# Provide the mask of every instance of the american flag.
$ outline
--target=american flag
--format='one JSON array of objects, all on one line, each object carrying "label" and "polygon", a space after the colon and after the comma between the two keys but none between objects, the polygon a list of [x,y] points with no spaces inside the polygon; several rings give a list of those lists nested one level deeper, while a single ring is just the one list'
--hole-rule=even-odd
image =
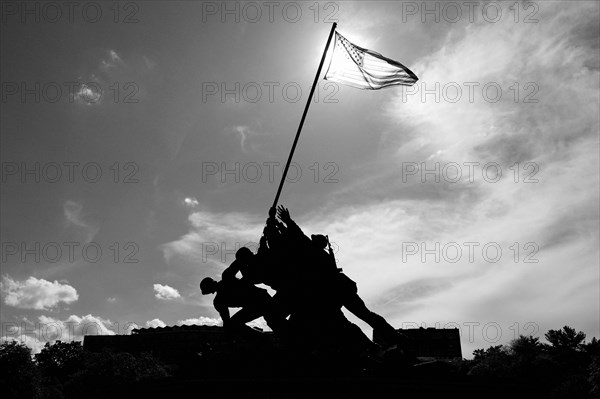
[{"label": "american flag", "polygon": [[394,85],[402,85],[411,86],[418,80],[417,76],[411,71],[399,62],[387,58],[376,52],[356,46],[350,42],[338,32],[335,32],[336,36],[334,49],[330,64],[325,76],[325,80],[337,82],[361,89],[375,90]]}]

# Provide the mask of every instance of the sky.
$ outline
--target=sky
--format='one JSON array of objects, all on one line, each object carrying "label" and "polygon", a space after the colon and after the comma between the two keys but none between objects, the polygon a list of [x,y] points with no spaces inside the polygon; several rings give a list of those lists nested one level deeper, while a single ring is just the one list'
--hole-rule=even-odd
[{"label": "sky", "polygon": [[[398,328],[460,328],[463,357],[471,357],[474,349],[508,343],[520,334],[543,338],[545,332],[567,326],[600,338],[599,195],[600,5],[593,1],[555,2],[212,2],[172,1],[132,2],[75,2],[69,3],[3,2],[1,28],[1,221],[2,339],[19,339],[39,351],[46,341],[80,339],[85,334],[127,334],[134,328],[187,324],[220,324],[210,296],[202,296],[197,285],[203,277],[219,277],[241,245],[256,248],[333,21],[348,41],[403,63],[420,78],[414,86],[361,90],[320,79],[280,200],[306,234],[328,234],[340,267],[356,282],[366,305]],[[371,327],[348,314],[370,337]]]}]

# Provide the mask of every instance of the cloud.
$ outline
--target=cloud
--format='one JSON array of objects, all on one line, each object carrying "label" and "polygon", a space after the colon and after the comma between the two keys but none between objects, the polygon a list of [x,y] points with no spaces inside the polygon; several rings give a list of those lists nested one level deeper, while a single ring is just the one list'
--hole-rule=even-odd
[{"label": "cloud", "polygon": [[[202,316],[198,318],[190,318],[183,320],[178,320],[177,323],[179,325],[197,325],[218,326],[222,326],[222,322],[221,318],[213,318]],[[248,326],[262,329],[264,331],[272,331],[268,326],[266,322],[263,317],[259,317],[259,318],[247,323]]]},{"label": "cloud", "polygon": [[117,299],[115,298],[117,297],[108,297],[107,300],[107,302],[111,303],[115,303]]},{"label": "cloud", "polygon": [[216,213],[203,210],[190,214],[188,218],[190,231],[178,239],[160,246],[166,262],[171,265],[187,265],[197,271],[199,264],[219,269],[223,267],[225,263],[233,257],[236,249],[241,246],[248,246],[255,251],[264,223],[264,217],[257,217],[250,214],[233,212],[229,213]]},{"label": "cloud", "polygon": [[122,62],[121,58],[119,56],[116,52],[115,50],[109,50],[110,60],[113,62]]},{"label": "cloud", "polygon": [[[598,314],[588,303],[597,303],[598,274],[597,269],[597,216],[587,223],[577,223],[577,229],[571,231],[571,235],[561,237],[560,245],[545,246],[545,235],[553,218],[547,221],[543,210],[539,214],[514,206],[502,217],[490,218],[477,206],[461,204],[473,208],[474,214],[465,219],[448,216],[443,203],[422,203],[415,201],[401,200],[355,207],[345,207],[324,217],[320,214],[296,218],[305,233],[328,233],[339,249],[336,256],[345,273],[358,284],[358,292],[370,309],[384,316],[393,325],[398,328],[409,322],[431,326],[453,322],[459,324],[463,337],[463,354],[468,357],[474,349],[510,341],[517,322],[522,334],[526,325],[535,326],[538,334],[565,324],[565,320],[575,327],[592,335],[597,335]],[[433,250],[436,243],[444,244],[459,243],[463,251],[459,262],[453,263],[440,251]],[[503,251],[500,260],[494,264],[483,259],[482,245],[496,241]],[[408,243],[424,244],[432,253],[423,260],[421,251],[414,256],[405,256],[403,245]],[[499,342],[487,339],[482,327],[487,323],[497,323],[504,332]],[[524,243],[539,242],[540,248],[532,257],[538,263],[525,263],[525,258],[532,250],[524,250]],[[466,242],[479,243],[470,262]],[[468,323],[480,322],[474,336],[470,337]],[[582,208],[582,214],[594,215],[593,210]],[[521,250],[515,262],[515,242]],[[369,332],[369,327],[349,316]],[[543,203],[543,191],[537,200]]]},{"label": "cloud", "polygon": [[[92,56],[89,62],[90,67],[76,79],[81,84],[72,95],[75,104],[88,106],[92,109],[105,110],[109,109],[111,105],[123,101],[137,101],[146,96],[147,92],[142,82],[147,82],[150,74],[157,64],[143,55],[130,54],[127,58],[127,63],[116,50],[112,49],[91,51]],[[121,89],[123,94],[119,94]]]},{"label": "cloud", "polygon": [[[345,272],[358,283],[359,292],[371,309],[387,317],[397,327],[408,321],[433,325],[454,322],[462,326],[464,355],[469,356],[473,349],[510,341],[515,330],[533,322],[539,334],[567,323],[591,335],[598,335],[598,235],[599,208],[598,137],[600,118],[597,111],[599,68],[597,42],[588,40],[593,27],[597,33],[598,6],[580,2],[576,8],[549,2],[542,11],[539,24],[516,24],[510,19],[494,24],[483,22],[456,27],[437,51],[417,61],[412,69],[421,76],[414,95],[399,92],[387,105],[386,116],[400,127],[383,139],[386,145],[381,160],[388,165],[354,186],[343,186],[335,196],[350,198],[332,210],[318,209],[297,218],[305,232],[326,232],[340,247],[338,255]],[[449,163],[479,162],[473,183],[464,178],[454,183],[415,180],[404,183],[400,177],[402,162],[427,162],[428,168]],[[403,244],[416,243],[430,249],[454,242],[464,248],[461,260],[455,263],[429,255],[423,261],[421,252],[403,260]],[[504,172],[496,183],[483,180],[481,166],[488,162],[496,162]],[[497,263],[486,262],[481,253],[485,243],[497,243],[504,252]],[[488,82],[502,88],[502,96],[496,103],[485,99],[482,88]],[[481,328],[488,322],[501,326],[503,334],[499,342],[487,338]],[[455,82],[462,87],[462,97],[454,103],[440,88]],[[478,242],[475,261],[469,261],[465,242]],[[480,322],[476,335],[470,338],[465,323]],[[439,82],[439,102],[432,94],[422,97],[422,89],[434,90]],[[533,184],[524,181],[534,169],[525,165],[537,166]],[[469,100],[468,82],[476,83],[473,101]],[[538,262],[523,262],[528,255]],[[524,102],[527,95],[538,102]]]},{"label": "cloud", "polygon": [[108,69],[109,68],[114,68],[118,66],[123,66],[124,64],[123,60],[121,58],[115,50],[111,49],[106,52],[106,58],[101,61],[101,67]]},{"label": "cloud", "polygon": [[184,201],[184,205],[189,206],[187,207],[193,208],[199,205],[199,204],[198,200],[194,197],[185,197],[183,203]]},{"label": "cloud", "polygon": [[232,129],[240,135],[240,145],[243,152],[246,152],[246,148],[245,145],[250,128],[246,126],[237,126]]},{"label": "cloud", "polygon": [[58,340],[65,342],[78,341],[82,341],[85,335],[115,335],[118,333],[130,333],[131,329],[138,327],[135,323],[126,323],[120,327],[118,323],[112,323],[110,320],[89,314],[82,316],[72,315],[63,320],[42,315],[38,317],[38,321],[34,322],[24,321],[20,324],[7,322],[3,332],[6,334],[0,338],[2,340],[14,340],[23,342],[28,346],[32,348],[32,353],[37,353],[42,349],[46,342],[54,342]]},{"label": "cloud", "polygon": [[67,226],[73,226],[83,231],[85,235],[85,241],[86,243],[90,242],[97,233],[99,228],[86,221],[83,212],[83,205],[75,201],[67,200],[63,205],[63,212]]},{"label": "cloud", "polygon": [[156,298],[162,300],[171,300],[176,299],[181,297],[181,296],[177,290],[167,285],[156,284],[155,283],[153,287],[154,289]]},{"label": "cloud", "polygon": [[145,324],[147,328],[165,327],[166,325],[163,321],[157,318],[155,318],[155,319],[147,321],[146,322]]},{"label": "cloud", "polygon": [[[336,255],[346,274],[358,283],[359,293],[368,306],[399,328],[405,322],[447,323],[496,322],[503,327],[502,343],[512,340],[515,322],[522,328],[528,322],[537,323],[539,334],[568,323],[590,335],[598,335],[598,229],[599,211],[598,134],[600,123],[597,110],[599,67],[597,33],[598,8],[596,4],[581,2],[576,4],[550,3],[540,8],[539,23],[524,24],[507,17],[494,24],[484,21],[449,25],[449,35],[433,52],[409,64],[420,77],[417,94],[409,95],[401,89],[390,91],[382,101],[386,123],[392,126],[383,136],[376,161],[355,168],[367,170],[355,184],[340,183],[330,202],[305,214],[292,215],[306,233],[325,233],[340,247]],[[189,232],[160,247],[169,266],[188,265],[196,270],[201,263],[218,271],[226,266],[223,244],[231,251],[236,243],[259,241],[265,215],[215,213],[204,209],[189,215]],[[467,167],[462,168],[463,178],[455,182],[414,179],[404,183],[401,178],[402,162],[426,162],[429,168],[450,163],[478,162],[473,183],[467,177]],[[455,263],[420,254],[403,259],[403,243],[418,243],[430,248],[454,242],[463,248],[462,259]],[[472,349],[498,343],[486,341],[480,328],[472,341],[463,335],[463,354],[468,356]],[[494,242],[503,249],[502,258],[494,264],[482,258],[482,245]],[[483,179],[482,166],[488,162],[498,163],[504,173],[495,184]],[[534,263],[524,263],[528,242],[538,245]],[[248,148],[248,128],[241,125],[237,131],[243,148]],[[469,261],[466,242],[478,242],[475,261]],[[538,167],[534,183],[523,182],[533,169],[525,167],[529,161]],[[217,243],[221,251],[207,258],[206,243]],[[453,92],[442,87],[461,87],[461,98],[450,102]],[[423,89],[434,89],[439,82],[439,102],[432,93],[423,98]],[[495,102],[488,100],[496,86],[501,88],[502,96]],[[508,2],[502,5],[502,15],[513,15]],[[467,84],[475,83],[472,102]],[[482,90],[490,82],[488,93]]]},{"label": "cloud", "polygon": [[177,323],[179,325],[203,325],[218,326],[222,325],[222,320],[219,318],[211,318],[202,316],[198,318],[190,318],[183,320],[178,320]]},{"label": "cloud", "polygon": [[79,88],[74,94],[74,99],[77,103],[84,104],[89,106],[100,103],[102,99],[102,89],[100,85],[95,82],[89,82],[87,83],[82,83]]},{"label": "cloud", "polygon": [[40,353],[45,344],[45,343],[29,335],[20,334],[17,336],[4,336],[0,337],[0,342],[9,341],[7,342],[14,341],[23,343],[31,349],[31,353],[34,354]]},{"label": "cloud", "polygon": [[[441,151],[447,159],[460,160],[468,158],[472,161],[492,160],[505,164],[534,159],[554,151],[562,151],[579,140],[596,136],[598,117],[595,107],[598,100],[597,80],[598,76],[597,51],[581,38],[587,35],[577,27],[586,26],[591,30],[591,22],[598,17],[598,8],[590,3],[579,3],[579,7],[566,7],[562,4],[554,3],[543,8],[540,23],[516,24],[508,18],[494,25],[483,21],[458,28],[451,32],[439,50],[417,61],[413,67],[421,73],[421,81],[415,85],[415,94],[400,93],[388,108],[388,116],[411,129],[401,129],[410,132],[409,142],[399,149],[398,155],[405,158],[414,151],[423,157]],[[425,89],[437,93],[437,101],[434,94],[425,95]],[[457,86],[462,94],[454,101]],[[508,13],[510,5],[504,3],[504,11]],[[468,83],[473,84],[471,94]],[[577,20],[582,24],[571,24]],[[498,35],[500,29],[504,34]]]},{"label": "cloud", "polygon": [[80,203],[74,202],[76,201],[67,200],[63,206],[64,215],[68,223],[80,227],[87,227],[87,225],[82,219],[82,213],[83,207]]},{"label": "cloud", "polygon": [[136,324],[138,323],[132,322],[127,322],[124,326],[123,325],[122,332],[126,334],[131,334],[132,330],[136,329],[140,329],[140,326]]},{"label": "cloud", "polygon": [[41,315],[39,318],[41,333],[40,339],[45,341],[64,340],[62,341],[82,340],[85,335],[116,335],[117,333],[111,328],[113,326],[110,320],[89,314],[84,316],[71,315],[66,320],[62,320],[55,318]]},{"label": "cloud", "polygon": [[[240,146],[243,153],[247,153],[248,151],[257,152],[264,148],[265,145],[269,144],[267,141],[272,135],[266,132],[261,131],[261,130],[254,129],[249,126],[243,125],[237,125],[232,128],[232,131],[238,135],[240,139]],[[259,129],[261,128],[261,123],[258,124]]]},{"label": "cloud", "polygon": [[0,285],[4,299],[4,304],[24,309],[46,310],[54,308],[61,302],[68,304],[72,303],[78,300],[79,296],[75,288],[67,284],[60,283],[57,281],[52,282],[42,279],[38,279],[32,276],[24,281],[16,281],[8,276],[4,276],[3,281]]}]

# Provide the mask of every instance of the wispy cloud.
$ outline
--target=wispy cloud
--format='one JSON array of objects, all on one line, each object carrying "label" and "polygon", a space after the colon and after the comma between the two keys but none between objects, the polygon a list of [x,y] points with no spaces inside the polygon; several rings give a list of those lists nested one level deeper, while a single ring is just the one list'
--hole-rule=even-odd
[{"label": "wispy cloud", "polygon": [[237,125],[232,128],[232,131],[239,135],[240,141],[240,145],[242,152],[246,153],[250,151],[251,152],[256,152],[260,151],[265,140],[264,139],[271,136],[268,133],[262,132],[245,125]]},{"label": "wispy cloud", "polygon": [[[219,251],[224,250],[231,252],[236,246],[258,242],[262,229],[264,221],[254,215],[243,213],[214,213],[204,210],[191,213],[188,218],[190,231],[177,240],[161,245],[164,257],[168,264],[177,264],[181,263],[188,264],[195,268],[200,264],[204,264],[212,262],[222,263],[221,251],[207,257],[206,246],[210,244],[213,249],[217,245]],[[220,248],[221,243],[226,243],[227,248]]]},{"label": "wispy cloud", "polygon": [[121,65],[121,66],[125,64],[117,52],[113,49],[110,49],[106,51],[106,56],[101,61],[101,66],[104,68],[114,68]]},{"label": "wispy cloud", "polygon": [[[556,320],[568,320],[578,328],[597,333],[598,257],[599,186],[598,159],[598,135],[600,130],[597,41],[588,41],[589,31],[597,29],[598,7],[590,3],[579,3],[581,7],[569,7],[564,4],[549,3],[543,7],[539,24],[516,24],[508,19],[493,25],[484,21],[459,27],[461,34],[450,35],[439,50],[418,61],[414,67],[421,79],[414,95],[400,94],[387,106],[386,116],[399,125],[397,137],[387,136],[383,162],[389,167],[370,170],[369,178],[335,195],[354,199],[342,202],[343,206],[302,215],[303,226],[309,231],[326,232],[339,245],[342,268],[359,283],[359,292],[374,310],[386,315],[397,326],[406,321],[443,322],[489,321],[499,323],[506,333],[501,342],[510,340],[505,331],[516,323],[535,322],[541,331],[556,327]],[[486,181],[478,168],[474,183],[463,178],[456,182],[421,181],[421,175],[406,183],[401,180],[402,162],[426,163],[431,170],[437,164],[473,162],[498,164],[504,173],[497,182]],[[420,253],[403,261],[402,243],[424,243],[428,249],[454,242],[462,246],[463,256],[460,262],[436,261],[431,254],[423,260]],[[487,243],[497,243],[504,251],[497,263],[485,261],[480,248]],[[502,97],[497,102],[486,100],[482,89],[488,83],[503,88]],[[449,102],[442,89],[446,83],[462,86],[462,98]],[[465,242],[478,242],[478,259],[469,262]],[[467,343],[465,353],[487,344],[480,331],[478,337]],[[527,161],[538,167],[533,184],[523,180],[533,170],[524,168]],[[477,84],[472,102],[465,82]],[[524,257],[537,247],[533,263],[524,263]],[[438,101],[433,94],[422,95],[423,88],[433,91],[439,83]],[[527,94],[537,102],[523,102]],[[587,304],[596,303],[592,314]],[[514,97],[518,86],[520,98]],[[526,250],[524,244],[534,243]]]},{"label": "wispy cloud", "polygon": [[84,241],[86,243],[90,242],[97,233],[99,228],[88,221],[87,221],[83,211],[83,205],[77,201],[67,200],[63,205],[63,210],[65,221],[67,226],[73,226],[82,230],[85,237]]}]

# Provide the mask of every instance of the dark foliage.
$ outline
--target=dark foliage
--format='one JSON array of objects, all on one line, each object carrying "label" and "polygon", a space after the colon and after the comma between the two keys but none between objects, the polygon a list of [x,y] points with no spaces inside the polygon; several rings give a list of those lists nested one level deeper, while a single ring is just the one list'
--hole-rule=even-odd
[{"label": "dark foliage", "polygon": [[87,397],[99,397],[106,394],[117,393],[129,384],[147,380],[154,380],[167,377],[169,374],[165,366],[150,354],[146,353],[135,355],[128,353],[116,353],[112,352],[90,353],[85,352],[82,358],[82,368],[69,376],[65,384],[65,392],[70,396],[85,393]]},{"label": "dark foliage", "polygon": [[[545,335],[548,343],[541,343],[538,337],[521,336],[507,345],[501,345],[475,350],[473,359],[447,363],[434,362],[416,367],[405,366],[401,372],[384,373],[388,366],[385,362],[379,365],[383,369],[368,378],[399,378],[403,375],[420,382],[425,374],[432,381],[468,381],[474,391],[491,387],[534,393],[537,397],[558,398],[600,398],[600,342],[595,338],[586,344],[584,334],[566,326],[558,330],[551,330]],[[201,376],[176,377],[171,376],[166,366],[149,353],[138,354],[107,352],[86,352],[79,342],[58,342],[46,345],[33,361],[30,349],[22,343],[5,342],[0,345],[0,378],[3,388],[3,397],[13,398],[116,397],[147,387],[149,392],[167,386],[172,387],[184,382],[191,377],[192,381]],[[268,370],[253,363],[255,369]],[[221,359],[232,365],[233,359]],[[239,364],[243,369],[251,366]],[[256,379],[262,372],[257,370]],[[219,355],[212,362],[219,360]]]},{"label": "dark foliage", "polygon": [[9,398],[53,398],[76,397],[103,397],[108,394],[117,395],[129,384],[161,379],[169,376],[167,369],[162,363],[151,355],[146,353],[138,354],[104,352],[100,353],[85,352],[80,342],[65,342],[57,341],[53,344],[47,343],[35,357],[35,362],[32,358],[31,349],[24,344],[9,340],[0,346],[0,381],[2,385],[2,396]]},{"label": "dark foliage", "polygon": [[566,325],[562,330],[549,330],[545,335],[546,338],[551,345],[549,349],[556,352],[561,351],[574,352],[583,349],[586,335],[582,332],[576,332],[576,330]]},{"label": "dark foliage", "polygon": [[2,387],[2,396],[5,398],[37,398],[41,397],[40,376],[31,356],[31,349],[24,344],[16,341],[5,341],[0,346],[0,384]]},{"label": "dark foliage", "polygon": [[599,385],[600,367],[599,354],[600,346],[597,339],[593,338],[591,342],[585,344],[585,334],[570,327],[566,326],[558,330],[550,330],[544,335],[550,344],[539,343],[539,338],[530,336],[521,336],[506,346],[492,346],[487,349],[478,349],[473,352],[474,358],[470,362],[469,375],[489,380],[515,384],[532,387],[541,395],[552,398],[595,398],[600,392]]},{"label": "dark foliage", "polygon": [[38,366],[45,376],[62,380],[68,376],[76,372],[83,367],[83,359],[84,355],[83,348],[80,342],[74,341],[68,343],[59,341],[52,344],[47,342],[41,352],[35,355],[35,359]]},{"label": "dark foliage", "polygon": [[594,357],[588,369],[589,374],[588,379],[588,383],[590,386],[590,393],[600,398],[600,356],[594,356]]}]

